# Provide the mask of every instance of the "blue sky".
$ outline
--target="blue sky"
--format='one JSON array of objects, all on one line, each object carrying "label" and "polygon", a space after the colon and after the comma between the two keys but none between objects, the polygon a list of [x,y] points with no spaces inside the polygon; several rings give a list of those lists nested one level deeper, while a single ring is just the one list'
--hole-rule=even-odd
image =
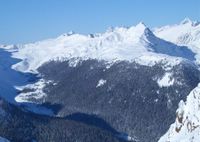
[{"label": "blue sky", "polygon": [[162,26],[162,25],[178,23],[186,17],[188,17],[194,20],[200,20],[200,0],[0,0],[0,44],[8,44],[25,43],[32,42],[48,38],[52,38],[72,30],[78,33],[82,33],[86,34],[89,33],[104,32],[108,27],[113,26],[129,26],[134,25],[141,21],[143,21],[148,27]]}]

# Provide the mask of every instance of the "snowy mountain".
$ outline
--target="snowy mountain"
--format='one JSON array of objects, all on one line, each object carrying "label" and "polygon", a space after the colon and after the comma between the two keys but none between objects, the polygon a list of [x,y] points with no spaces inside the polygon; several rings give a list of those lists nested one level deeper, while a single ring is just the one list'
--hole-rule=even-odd
[{"label": "snowy mountain", "polygon": [[174,43],[178,45],[182,45],[187,46],[197,55],[195,57],[198,63],[200,62],[200,49],[199,51],[200,45],[200,22],[196,21],[191,21],[191,20],[187,18],[178,24],[165,26],[160,28],[155,28],[154,33],[157,36],[163,39]]},{"label": "snowy mountain", "polygon": [[[77,34],[65,34],[55,39],[51,39],[31,44],[3,47],[8,50],[12,52],[13,57],[23,60],[12,67],[18,71],[27,72],[37,72],[37,68],[46,62],[53,60],[64,60],[74,58],[81,58],[82,60],[93,59],[110,61],[112,62],[118,60],[129,60],[127,61],[136,60],[145,65],[165,59],[170,60],[173,65],[175,59],[167,57],[170,56],[181,57],[192,60],[194,59],[194,53],[186,47],[182,46],[178,46],[172,43],[163,40],[156,37],[143,23],[139,23],[138,25],[127,28],[116,28],[112,30],[106,32],[102,34],[97,34],[88,36]],[[77,60],[73,61],[72,65],[76,65]]]},{"label": "snowy mountain", "polygon": [[177,44],[182,45],[189,45],[199,47],[200,41],[199,42],[200,36],[200,22],[196,21],[191,21],[191,20],[187,18],[183,20],[183,21],[178,24],[165,26],[160,28],[155,28],[155,29],[154,33],[159,37]]},{"label": "snowy mountain", "polygon": [[[54,123],[72,128],[66,131],[70,133],[78,132],[78,136],[76,140],[81,140],[87,137],[89,142],[101,137],[105,139],[119,141],[123,140],[147,142],[153,142],[157,141],[162,142],[168,141],[175,142],[181,138],[187,141],[191,138],[195,139],[199,138],[198,106],[198,85],[200,81],[200,74],[198,62],[200,63],[200,48],[199,44],[200,34],[200,24],[187,19],[179,24],[160,28],[156,28],[153,33],[143,22],[129,28],[121,27],[117,27],[109,30],[104,33],[86,35],[76,34],[71,32],[60,36],[54,39],[50,39],[28,44],[20,45],[1,45],[0,48],[0,87],[0,96],[8,102],[12,104],[13,115],[9,113],[10,109],[1,109],[0,103],[0,114],[5,125],[0,126],[0,136],[13,138],[9,140],[22,140],[36,138],[43,142],[47,140],[41,135],[37,136],[35,132],[40,133],[42,129],[57,133],[64,138],[73,138],[62,131],[56,131],[58,127],[49,125]],[[29,132],[26,138],[22,136],[12,136],[9,132],[11,127],[24,133]],[[3,114],[8,112],[13,123],[15,120],[22,128],[17,128],[6,122],[7,118]],[[82,128],[87,130],[89,134],[95,133],[94,137],[89,138],[82,132]],[[34,128],[33,132],[25,125],[21,125],[25,122]],[[57,140],[55,135],[48,140]],[[74,129],[78,125],[81,129]],[[37,124],[42,124],[40,129]],[[97,130],[100,135],[96,135]]]}]

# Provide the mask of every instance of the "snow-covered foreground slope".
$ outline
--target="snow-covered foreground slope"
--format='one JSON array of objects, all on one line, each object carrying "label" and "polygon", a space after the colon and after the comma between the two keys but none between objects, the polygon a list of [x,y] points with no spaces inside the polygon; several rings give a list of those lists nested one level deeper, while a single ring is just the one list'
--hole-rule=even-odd
[{"label": "snow-covered foreground slope", "polygon": [[187,101],[185,102],[181,101],[179,104],[179,107],[176,114],[176,122],[170,126],[170,128],[166,134],[158,141],[161,142],[199,142],[200,138],[200,83],[194,90],[193,89],[189,95],[188,94]]},{"label": "snow-covered foreground slope", "polygon": [[188,46],[193,52],[197,54],[196,57],[198,64],[200,61],[200,26],[200,22],[194,21],[189,20],[191,19],[185,18],[180,24],[170,25],[159,28],[155,28],[154,34],[159,37],[163,39],[174,43],[180,45]]},{"label": "snow-covered foreground slope", "polygon": [[[22,59],[22,61],[14,65],[13,68],[20,71],[25,72],[37,72],[37,68],[46,62],[53,60],[64,60],[74,58],[80,58],[84,60],[89,59],[93,59],[110,61],[112,62],[118,60],[129,60],[127,61],[135,60],[140,63],[145,65],[149,65],[153,63],[157,62],[161,60],[167,60],[171,62],[169,63],[176,64],[177,62],[177,58],[168,57],[170,56],[181,57],[192,60],[194,59],[194,53],[186,47],[182,47],[158,38],[142,23],[139,23],[138,25],[127,28],[116,28],[101,34],[92,35],[88,36],[77,34],[66,34],[59,37],[55,39],[51,39],[31,44],[12,46],[2,47],[12,52],[14,58]],[[76,65],[77,60],[72,60],[72,66]]]}]

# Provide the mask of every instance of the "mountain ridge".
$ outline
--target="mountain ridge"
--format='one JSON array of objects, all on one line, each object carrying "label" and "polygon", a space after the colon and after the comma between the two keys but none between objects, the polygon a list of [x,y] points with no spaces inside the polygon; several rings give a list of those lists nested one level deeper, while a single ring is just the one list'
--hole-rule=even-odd
[{"label": "mountain ridge", "polygon": [[146,65],[151,64],[157,61],[173,57],[182,57],[191,60],[194,58],[194,53],[184,46],[178,46],[172,43],[162,40],[164,39],[157,38],[154,34],[145,24],[141,22],[135,26],[127,28],[122,27],[118,27],[104,33],[93,36],[89,36],[77,34],[72,33],[59,36],[58,38],[46,40],[30,44],[21,45],[1,46],[3,48],[11,52],[13,57],[23,60],[12,67],[18,71],[27,72],[37,72],[37,68],[47,61],[59,59],[62,60],[74,58],[82,58],[83,60],[92,59],[103,60],[107,61],[124,60],[130,61],[133,60],[140,61],[140,63]]}]

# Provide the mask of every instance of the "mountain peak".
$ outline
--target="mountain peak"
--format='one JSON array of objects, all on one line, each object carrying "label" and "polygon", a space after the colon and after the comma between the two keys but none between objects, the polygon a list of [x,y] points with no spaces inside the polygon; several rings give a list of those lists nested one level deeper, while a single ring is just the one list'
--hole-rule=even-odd
[{"label": "mountain peak", "polygon": [[[140,23],[135,26],[135,27],[138,31],[138,32],[142,34],[142,35],[149,36],[154,36],[152,31],[142,22],[140,22]],[[140,31],[141,32],[139,32],[139,31]]]},{"label": "mountain peak", "polygon": [[185,18],[185,19],[181,21],[181,24],[191,24],[192,22],[189,18]]},{"label": "mountain peak", "polygon": [[199,26],[200,24],[200,22],[198,21],[194,21],[192,24],[192,26]]},{"label": "mountain peak", "polygon": [[142,22],[139,23],[135,26],[130,27],[128,30],[131,34],[135,34],[136,35],[141,36],[148,33],[151,33],[150,29]]},{"label": "mountain peak", "polygon": [[138,23],[135,27],[135,28],[144,30],[148,27],[142,22]]},{"label": "mountain peak", "polygon": [[189,24],[194,27],[200,25],[200,22],[198,21],[192,21],[191,19],[187,18],[186,17],[183,21],[182,20],[180,24],[185,25],[185,24]]}]

